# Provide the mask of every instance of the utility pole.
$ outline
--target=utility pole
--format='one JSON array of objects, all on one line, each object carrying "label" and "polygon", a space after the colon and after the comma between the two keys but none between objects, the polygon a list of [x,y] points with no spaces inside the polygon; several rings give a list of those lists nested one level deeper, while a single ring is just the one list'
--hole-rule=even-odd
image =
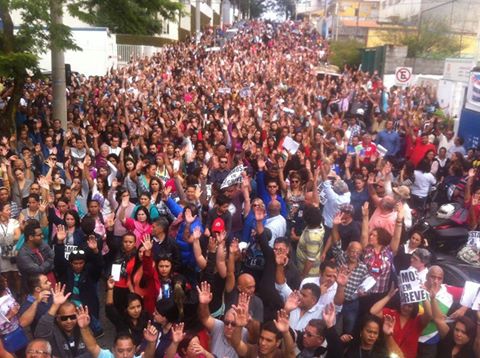
[{"label": "utility pole", "polygon": [[[63,129],[67,131],[67,112],[66,89],[65,66],[64,54],[63,49],[59,48],[52,40],[51,47],[51,58],[53,90],[53,107],[52,120],[60,119]],[[63,15],[62,0],[50,0],[50,8],[52,23],[55,25],[59,25],[63,24]]]}]

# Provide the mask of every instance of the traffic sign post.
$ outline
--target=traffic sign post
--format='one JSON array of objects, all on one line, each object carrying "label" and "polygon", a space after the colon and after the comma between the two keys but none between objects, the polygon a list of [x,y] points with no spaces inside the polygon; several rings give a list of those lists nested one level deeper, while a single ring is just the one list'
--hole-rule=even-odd
[{"label": "traffic sign post", "polygon": [[395,71],[395,84],[399,86],[402,86],[409,85],[412,79],[412,76],[413,72],[411,67],[397,67]]}]

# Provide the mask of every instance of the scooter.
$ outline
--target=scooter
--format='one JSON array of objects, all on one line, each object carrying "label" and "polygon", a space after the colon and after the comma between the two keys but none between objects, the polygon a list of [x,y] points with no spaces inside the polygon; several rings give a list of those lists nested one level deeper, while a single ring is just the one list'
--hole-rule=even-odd
[{"label": "scooter", "polygon": [[418,231],[427,239],[430,247],[433,252],[455,253],[467,242],[469,230],[466,226],[457,223],[451,219],[455,212],[462,209],[461,205],[456,203],[450,203],[441,206],[435,214],[426,215],[418,220],[412,228],[412,231]]}]

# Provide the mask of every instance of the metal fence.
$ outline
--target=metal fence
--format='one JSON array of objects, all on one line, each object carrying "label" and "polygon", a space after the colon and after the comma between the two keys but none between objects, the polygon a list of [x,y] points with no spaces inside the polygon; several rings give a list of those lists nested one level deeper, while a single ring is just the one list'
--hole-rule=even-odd
[{"label": "metal fence", "polygon": [[152,55],[157,52],[161,52],[161,47],[150,46],[138,45],[133,45],[117,44],[117,49],[118,65],[123,66],[127,64],[132,58],[139,58]]}]

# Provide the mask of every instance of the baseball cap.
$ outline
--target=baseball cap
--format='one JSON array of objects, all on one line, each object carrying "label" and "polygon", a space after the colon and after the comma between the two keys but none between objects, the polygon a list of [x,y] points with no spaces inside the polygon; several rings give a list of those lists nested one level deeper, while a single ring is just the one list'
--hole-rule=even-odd
[{"label": "baseball cap", "polygon": [[212,232],[223,232],[225,228],[225,224],[222,218],[217,218],[213,221],[212,228]]}]

